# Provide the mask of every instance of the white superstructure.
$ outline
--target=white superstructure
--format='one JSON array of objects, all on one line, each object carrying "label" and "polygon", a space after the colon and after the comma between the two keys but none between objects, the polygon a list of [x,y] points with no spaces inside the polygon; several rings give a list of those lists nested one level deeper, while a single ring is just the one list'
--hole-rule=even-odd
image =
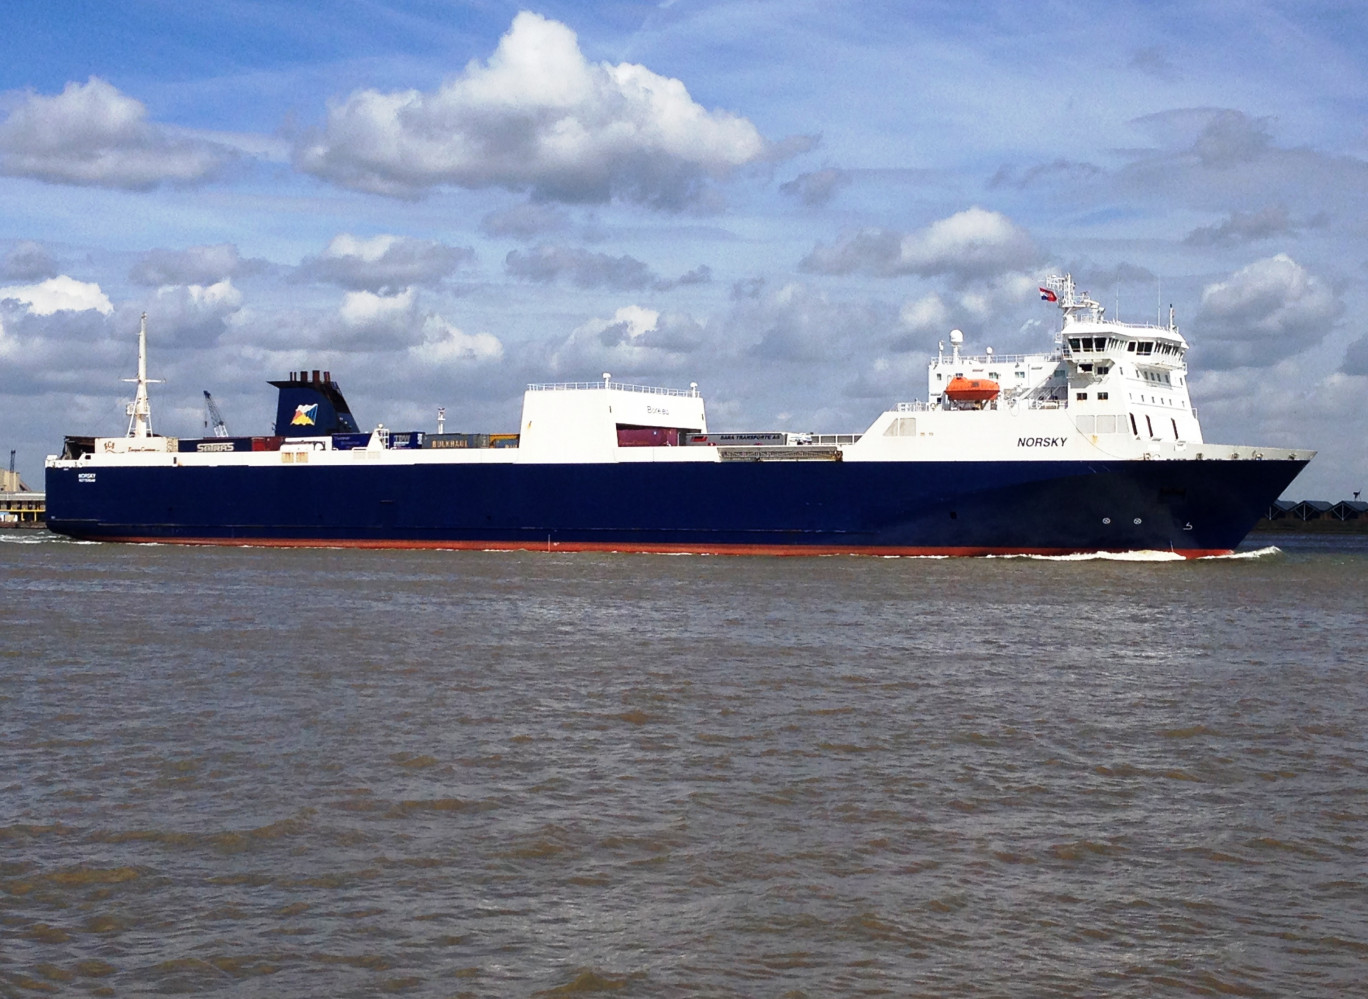
[{"label": "white superstructure", "polygon": [[[886,459],[909,454],[904,439],[917,440],[917,456],[937,460],[1017,460],[1097,457],[1144,459],[1259,458],[1267,448],[1206,444],[1188,391],[1187,343],[1171,316],[1168,326],[1123,323],[1106,318],[1101,304],[1077,291],[1070,275],[1049,278],[1041,294],[1055,299],[1064,317],[1053,352],[1016,355],[962,353],[960,331],[952,331],[950,353],[942,347],[928,368],[928,402],[904,403],[882,415],[847,456],[866,451]],[[956,378],[991,383],[999,387],[995,399],[957,402],[948,391]],[[1278,451],[1280,457],[1311,454]]]}]

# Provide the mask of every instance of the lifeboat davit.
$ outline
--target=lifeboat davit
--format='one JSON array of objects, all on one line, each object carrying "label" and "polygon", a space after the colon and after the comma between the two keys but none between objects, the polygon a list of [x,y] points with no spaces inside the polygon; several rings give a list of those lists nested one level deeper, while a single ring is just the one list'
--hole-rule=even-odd
[{"label": "lifeboat davit", "polygon": [[995,400],[1000,394],[1000,386],[997,381],[985,378],[977,378],[971,379],[956,375],[948,384],[945,391],[946,396],[953,402],[985,402]]}]

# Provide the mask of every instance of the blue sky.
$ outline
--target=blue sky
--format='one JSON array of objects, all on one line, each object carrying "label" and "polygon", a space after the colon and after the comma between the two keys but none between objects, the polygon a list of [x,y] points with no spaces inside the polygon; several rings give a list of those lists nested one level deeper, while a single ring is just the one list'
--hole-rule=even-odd
[{"label": "blue sky", "polygon": [[1122,319],[1148,321],[1171,303],[1192,348],[1192,388],[1208,441],[1315,447],[1322,452],[1290,494],[1336,500],[1368,486],[1368,240],[1368,13],[1345,3],[991,3],[613,2],[522,6],[497,2],[127,2],[11,0],[0,96],[0,448],[15,448],[30,485],[64,433],[121,433],[139,313],[149,313],[154,429],[171,435],[203,432],[202,390],[212,391],[234,433],[267,433],[275,406],[267,381],[299,368],[331,369],[364,425],[431,428],[442,405],[450,429],[512,430],[526,382],[598,378],[677,386],[700,384],[714,428],[861,431],[888,404],[925,396],[925,363],[952,326],[999,352],[1048,349],[1057,319],[1034,292],[1044,275],[1065,269]]}]

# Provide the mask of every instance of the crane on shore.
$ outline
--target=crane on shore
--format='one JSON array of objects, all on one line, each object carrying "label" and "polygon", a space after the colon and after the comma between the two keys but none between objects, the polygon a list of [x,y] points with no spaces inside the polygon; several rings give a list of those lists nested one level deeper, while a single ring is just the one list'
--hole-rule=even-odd
[{"label": "crane on shore", "polygon": [[230,436],[228,428],[222,415],[208,390],[203,391],[206,409],[205,428],[206,432],[212,428],[213,437],[226,437]]}]

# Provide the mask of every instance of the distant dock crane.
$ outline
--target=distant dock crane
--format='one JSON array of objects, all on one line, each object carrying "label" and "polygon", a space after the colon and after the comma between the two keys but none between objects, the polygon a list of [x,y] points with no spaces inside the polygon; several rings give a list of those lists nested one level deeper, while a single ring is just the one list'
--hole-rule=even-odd
[{"label": "distant dock crane", "polygon": [[229,430],[223,417],[209,391],[205,390],[203,393],[206,407],[205,430],[208,431],[212,428],[213,435],[220,438],[230,436]]}]

